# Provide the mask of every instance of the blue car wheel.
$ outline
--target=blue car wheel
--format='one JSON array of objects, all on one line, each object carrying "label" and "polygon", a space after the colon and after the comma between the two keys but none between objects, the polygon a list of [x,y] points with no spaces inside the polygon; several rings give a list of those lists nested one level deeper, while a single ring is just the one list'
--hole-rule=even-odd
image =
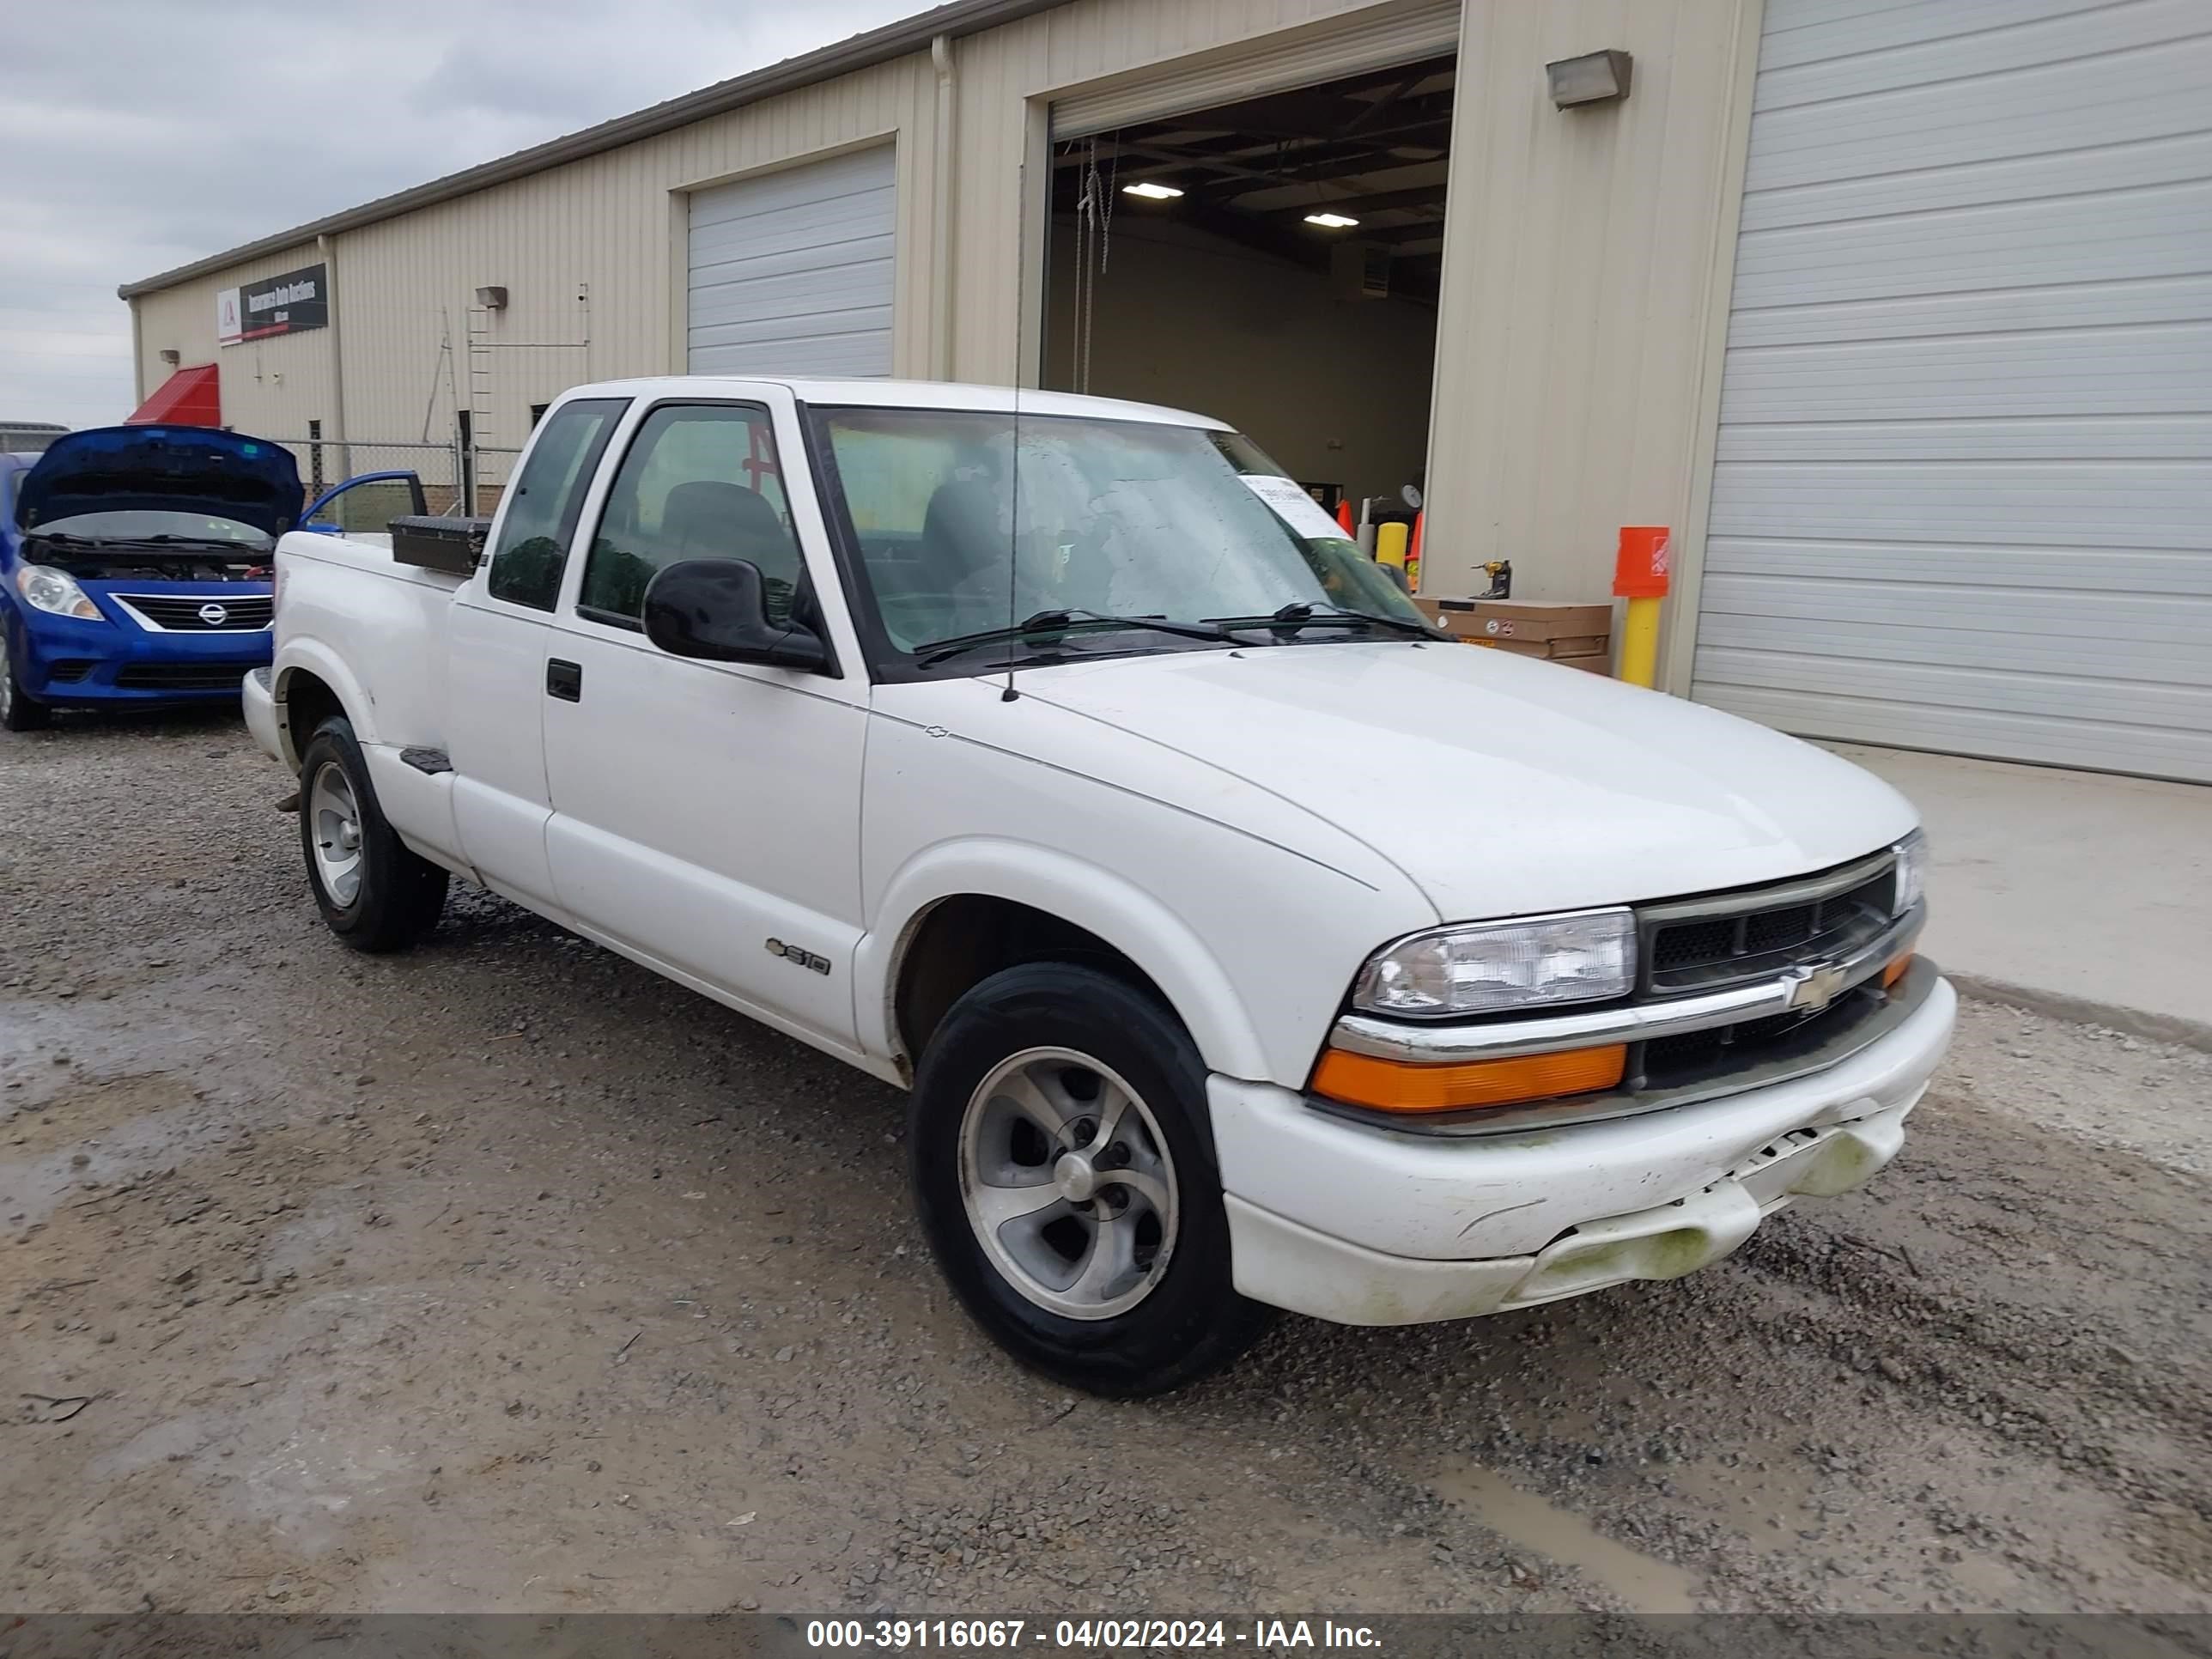
[{"label": "blue car wheel", "polygon": [[46,704],[33,698],[22,687],[9,653],[6,627],[0,623],[0,727],[15,732],[43,728],[50,723],[51,712]]}]

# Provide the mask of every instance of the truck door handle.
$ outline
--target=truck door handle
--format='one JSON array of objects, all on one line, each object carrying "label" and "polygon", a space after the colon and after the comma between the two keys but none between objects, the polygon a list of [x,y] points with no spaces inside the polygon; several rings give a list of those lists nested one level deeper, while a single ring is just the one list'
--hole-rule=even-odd
[{"label": "truck door handle", "polygon": [[581,693],[581,668],[579,663],[558,659],[548,659],[546,665],[546,691],[553,697],[573,702],[580,702]]}]

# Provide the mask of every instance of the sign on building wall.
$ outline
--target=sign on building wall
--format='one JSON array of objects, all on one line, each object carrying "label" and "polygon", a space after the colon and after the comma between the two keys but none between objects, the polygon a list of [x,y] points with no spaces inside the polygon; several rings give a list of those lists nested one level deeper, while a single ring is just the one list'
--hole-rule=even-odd
[{"label": "sign on building wall", "polygon": [[317,264],[242,286],[222,290],[217,296],[217,343],[225,346],[326,326],[328,320],[326,265]]}]

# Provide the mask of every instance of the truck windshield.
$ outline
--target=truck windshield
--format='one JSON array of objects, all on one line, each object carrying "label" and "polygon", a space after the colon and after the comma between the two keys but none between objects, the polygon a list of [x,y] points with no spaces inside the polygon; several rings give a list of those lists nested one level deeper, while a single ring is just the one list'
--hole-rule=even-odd
[{"label": "truck windshield", "polygon": [[1401,637],[1423,623],[1418,609],[1298,487],[1238,434],[1190,427],[1084,417],[872,407],[817,409],[820,429],[834,459],[877,630],[893,653],[923,664],[941,659],[946,672],[979,672],[1012,653],[939,655],[933,647],[1051,612],[1094,618],[1085,630],[1050,634],[1054,657],[1202,648],[1245,641],[1135,626],[1116,632],[1096,620],[1123,617],[1190,624],[1270,616],[1294,606],[1382,618],[1370,631],[1352,618],[1322,633],[1279,632],[1280,641]]}]

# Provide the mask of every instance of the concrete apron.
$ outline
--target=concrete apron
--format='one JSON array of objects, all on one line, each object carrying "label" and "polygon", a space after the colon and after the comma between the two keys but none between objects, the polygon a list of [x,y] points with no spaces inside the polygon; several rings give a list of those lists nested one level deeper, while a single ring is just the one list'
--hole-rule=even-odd
[{"label": "concrete apron", "polygon": [[1968,995],[2212,1051],[2212,787],[1838,743],[1823,745],[1892,782],[1920,808],[1931,846],[1930,920],[1923,946]]}]

